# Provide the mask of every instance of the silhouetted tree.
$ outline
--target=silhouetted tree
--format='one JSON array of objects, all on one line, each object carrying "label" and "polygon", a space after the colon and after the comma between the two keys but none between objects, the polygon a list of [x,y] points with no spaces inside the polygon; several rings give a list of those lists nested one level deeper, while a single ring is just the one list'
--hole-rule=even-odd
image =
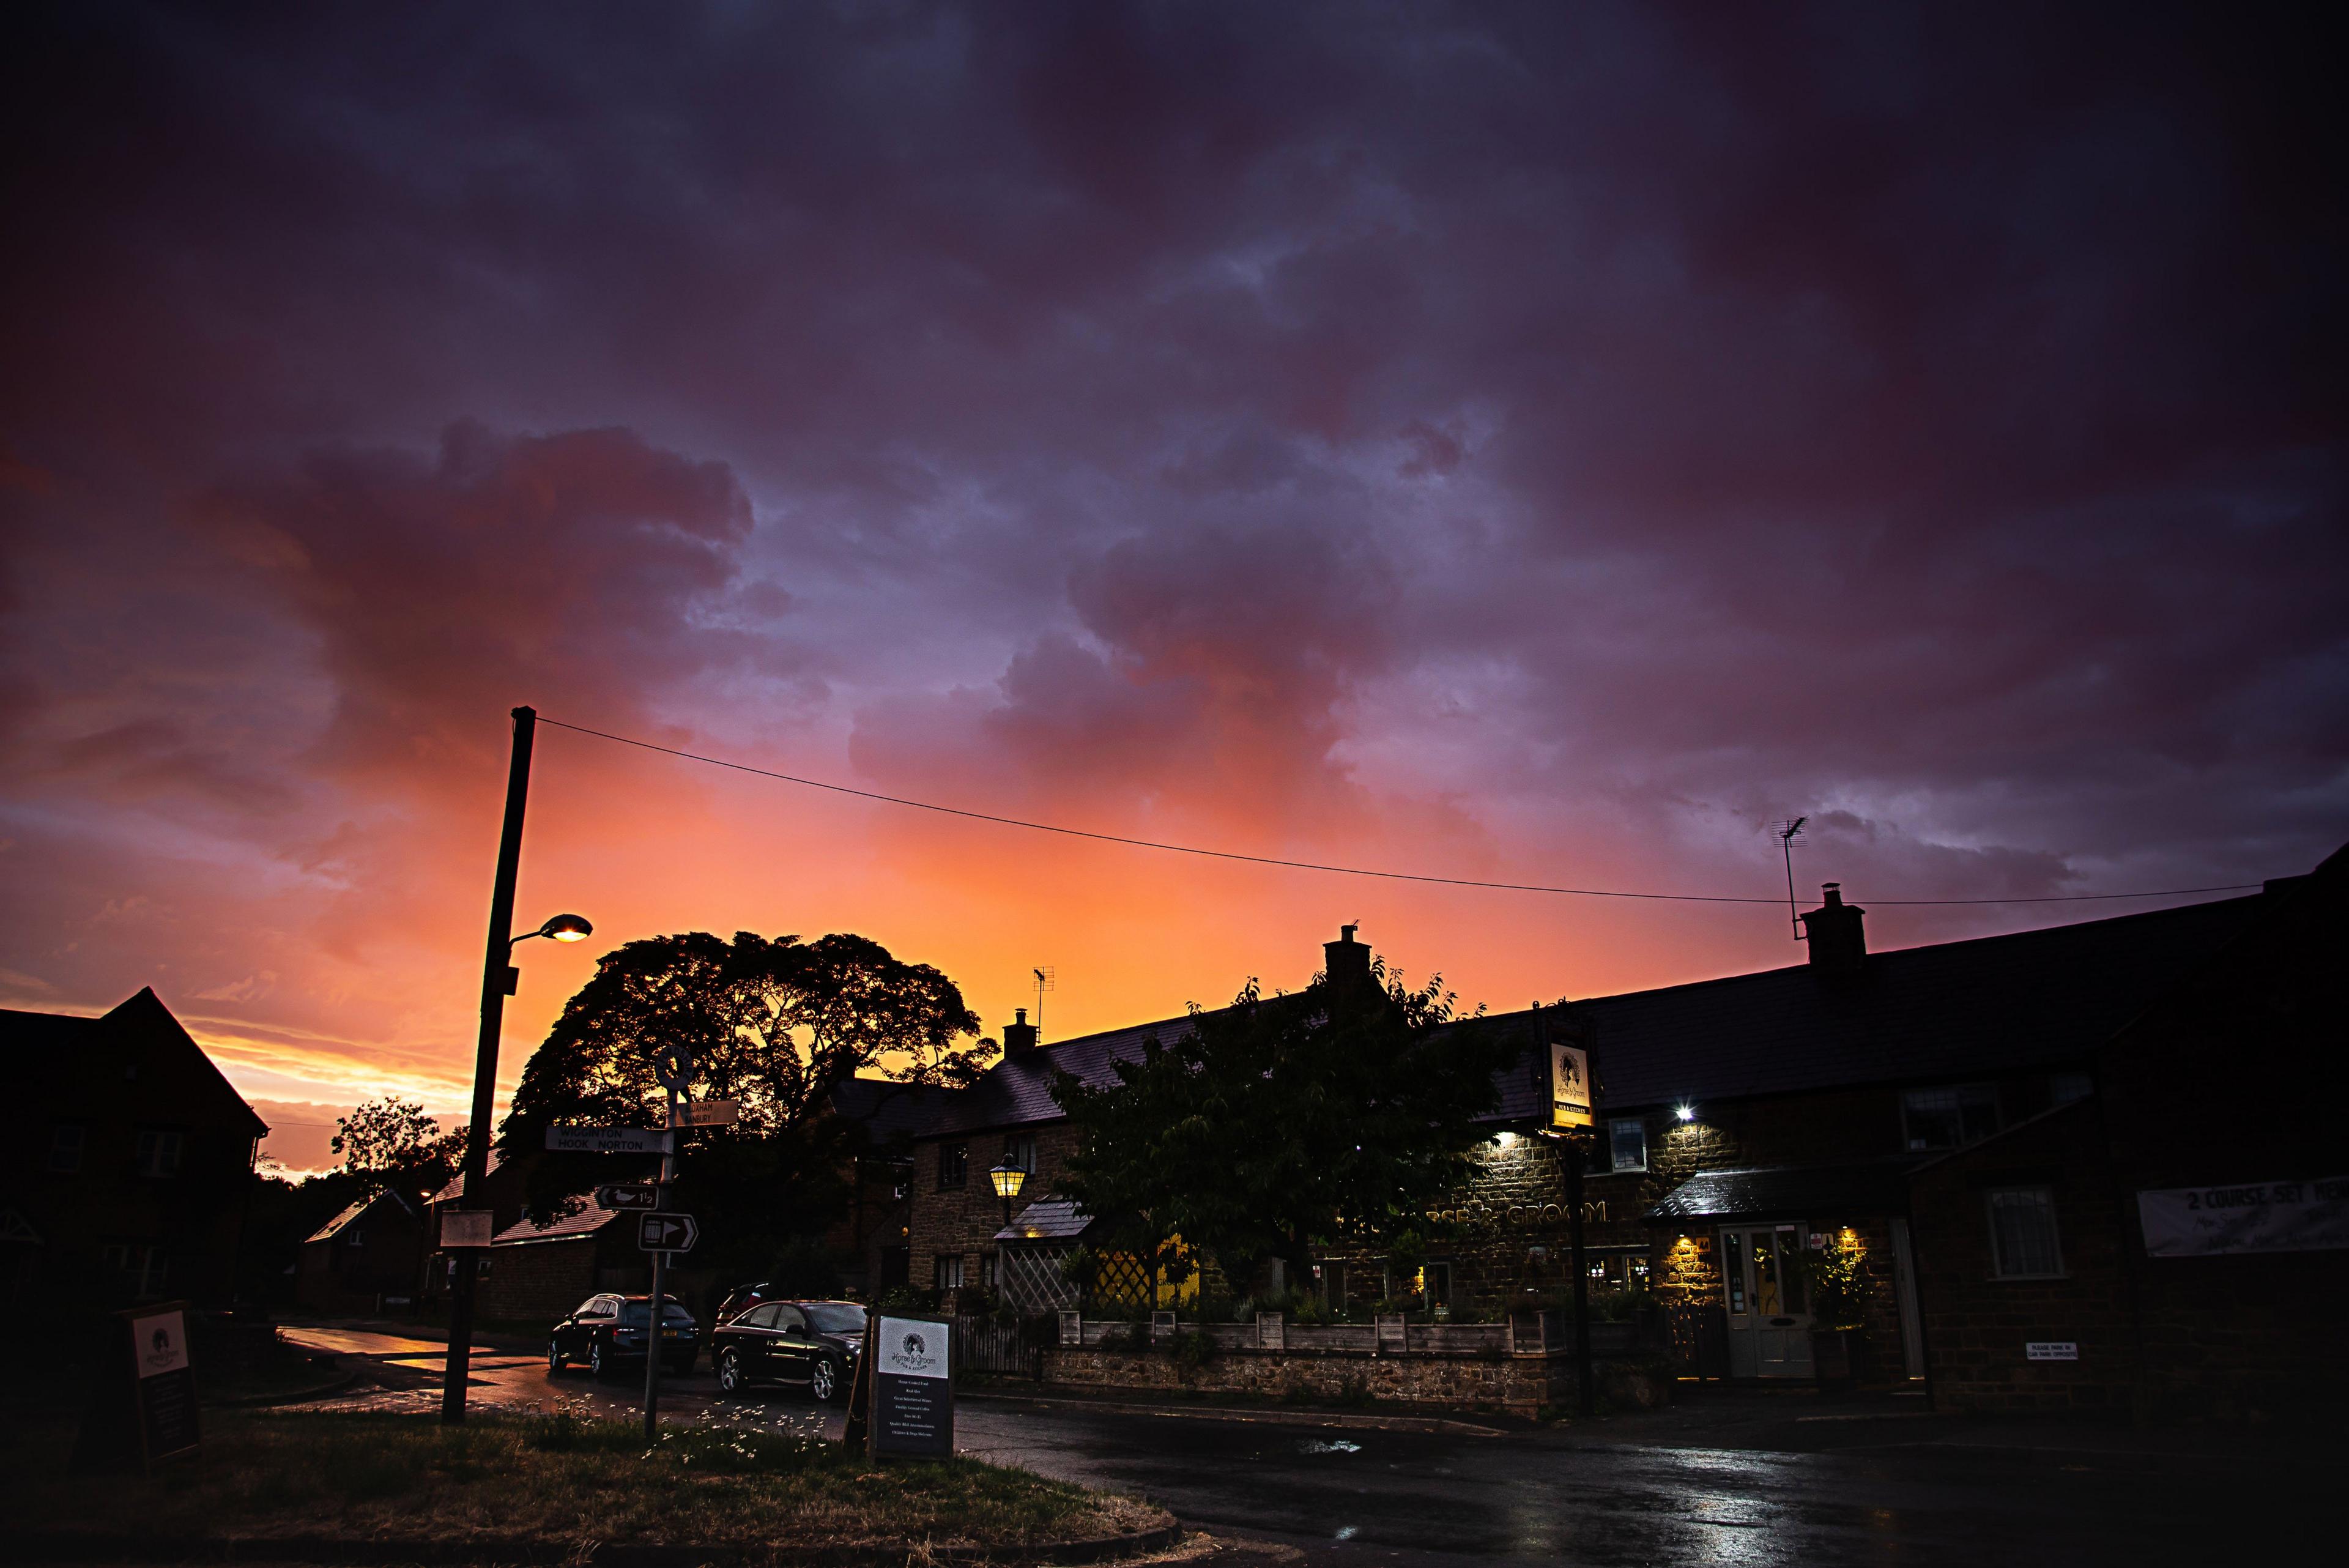
[{"label": "silhouetted tree", "polygon": [[391,1096],[360,1104],[349,1116],[338,1118],[330,1149],[343,1156],[343,1169],[367,1193],[393,1190],[411,1198],[426,1198],[438,1191],[455,1177],[462,1159],[465,1135],[460,1127],[445,1133],[420,1105]]},{"label": "silhouetted tree", "polygon": [[1118,1083],[1094,1087],[1056,1072],[1053,1093],[1080,1137],[1057,1187],[1099,1220],[1104,1244],[1145,1257],[1171,1235],[1216,1258],[1232,1272],[1278,1256],[1303,1274],[1316,1246],[1349,1240],[1376,1244],[1426,1226],[1425,1210],[1464,1179],[1485,1132],[1475,1120],[1496,1104],[1494,1074],[1516,1058],[1523,1042],[1458,1016],[1438,977],[1415,992],[1378,966],[1369,993],[1339,993],[1320,978],[1301,993],[1264,998],[1252,980],[1227,1010],[1193,1012],[1189,1030],[1174,1040],[1146,1042],[1140,1063],[1115,1063]]},{"label": "silhouetted tree", "polygon": [[[696,1262],[761,1268],[794,1237],[818,1233],[841,1210],[848,1191],[841,1168],[854,1155],[860,1135],[822,1114],[833,1087],[865,1068],[904,1084],[968,1085],[998,1050],[992,1040],[967,1041],[978,1023],[951,981],[933,967],[900,961],[877,941],[844,933],[811,941],[740,932],[730,941],[699,931],[630,942],[606,955],[526,1065],[497,1146],[509,1158],[540,1153],[549,1125],[664,1126],[667,1099],[655,1064],[681,1052],[691,1056],[690,1096],[740,1101],[742,1119],[736,1127],[695,1132],[680,1152],[680,1199],[695,1204],[713,1243]],[[531,1212],[542,1219],[564,1210],[573,1193],[636,1173],[628,1162],[602,1157],[550,1155],[537,1160],[528,1186]]]}]

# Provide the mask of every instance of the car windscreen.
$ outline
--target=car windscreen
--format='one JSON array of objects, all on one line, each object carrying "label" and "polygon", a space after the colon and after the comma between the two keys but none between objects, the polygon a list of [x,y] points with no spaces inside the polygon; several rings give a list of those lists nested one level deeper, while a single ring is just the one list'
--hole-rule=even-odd
[{"label": "car windscreen", "polygon": [[[624,1303],[619,1321],[624,1325],[642,1327],[648,1322],[647,1303],[638,1302]],[[693,1324],[694,1320],[688,1311],[678,1303],[670,1303],[666,1304],[663,1318],[664,1325],[681,1325]]]},{"label": "car windscreen", "polygon": [[864,1308],[851,1304],[819,1303],[807,1305],[804,1310],[812,1324],[818,1332],[835,1334],[862,1334],[865,1330],[866,1315]]}]

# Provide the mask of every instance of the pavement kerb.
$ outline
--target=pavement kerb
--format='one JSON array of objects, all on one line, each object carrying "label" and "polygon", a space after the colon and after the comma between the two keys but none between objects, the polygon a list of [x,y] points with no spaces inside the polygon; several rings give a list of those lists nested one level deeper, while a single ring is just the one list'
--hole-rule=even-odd
[{"label": "pavement kerb", "polygon": [[327,1565],[396,1563],[590,1563],[601,1568],[698,1568],[705,1564],[741,1564],[770,1568],[899,1568],[905,1564],[989,1565],[993,1568],[1092,1563],[1163,1551],[1175,1544],[1186,1527],[1172,1522],[1148,1532],[1040,1545],[975,1546],[913,1544],[797,1551],[769,1544],[713,1545],[593,1542],[545,1537],[486,1536],[457,1540],[305,1536],[137,1536],[88,1532],[29,1532],[15,1535],[11,1554],[14,1561],[65,1563],[202,1562],[293,1562]]},{"label": "pavement kerb", "polygon": [[1112,1414],[1351,1429],[1436,1432],[1477,1436],[1500,1437],[1515,1435],[1508,1429],[1453,1417],[1387,1416],[1301,1409],[1202,1406],[1176,1406],[988,1392],[959,1394],[958,1398],[969,1401],[1038,1405],[1063,1410],[1082,1409]]}]

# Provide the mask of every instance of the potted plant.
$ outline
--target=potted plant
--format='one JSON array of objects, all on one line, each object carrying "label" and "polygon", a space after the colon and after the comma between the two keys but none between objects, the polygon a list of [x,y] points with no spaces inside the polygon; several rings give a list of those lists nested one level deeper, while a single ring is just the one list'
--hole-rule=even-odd
[{"label": "potted plant", "polygon": [[1823,1386],[1849,1386],[1855,1382],[1859,1357],[1858,1344],[1872,1285],[1865,1269],[1867,1249],[1847,1227],[1832,1237],[1827,1247],[1805,1258],[1811,1292],[1812,1326],[1810,1333],[1816,1377]]}]

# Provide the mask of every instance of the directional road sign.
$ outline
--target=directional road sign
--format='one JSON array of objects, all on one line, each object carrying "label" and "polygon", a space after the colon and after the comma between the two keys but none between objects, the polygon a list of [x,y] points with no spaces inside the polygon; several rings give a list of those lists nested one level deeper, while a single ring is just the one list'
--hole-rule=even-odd
[{"label": "directional road sign", "polygon": [[658,1207],[658,1189],[650,1185],[606,1185],[596,1189],[595,1201],[600,1208],[610,1210],[654,1210]]},{"label": "directional road sign", "polygon": [[640,1214],[638,1221],[638,1242],[640,1250],[649,1252],[673,1252],[691,1250],[698,1239],[698,1223],[692,1216],[667,1211]]},{"label": "directional road sign", "polygon": [[733,1125],[740,1120],[740,1102],[733,1100],[709,1100],[695,1103],[682,1104],[670,1107],[670,1125],[674,1128]]},{"label": "directional road sign", "polygon": [[547,1149],[557,1152],[665,1154],[670,1149],[670,1135],[664,1130],[642,1128],[612,1128],[554,1126],[547,1128]]}]

